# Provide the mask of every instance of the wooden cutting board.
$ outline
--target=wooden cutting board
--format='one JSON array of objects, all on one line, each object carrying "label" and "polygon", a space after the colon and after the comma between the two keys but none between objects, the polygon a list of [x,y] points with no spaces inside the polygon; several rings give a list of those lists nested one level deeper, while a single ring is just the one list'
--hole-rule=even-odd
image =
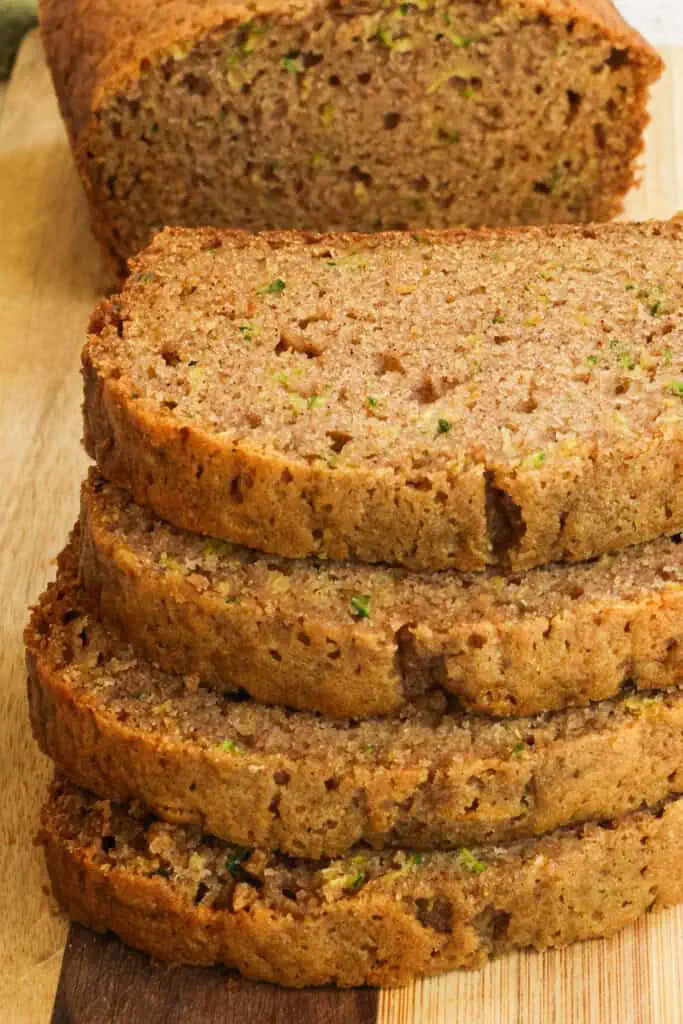
[{"label": "wooden cutting board", "polygon": [[[0,923],[0,1022],[7,1024],[181,1024],[270,1024],[276,1022],[335,1024],[683,1024],[683,912],[677,909],[653,916],[608,941],[580,944],[566,951],[509,956],[477,974],[454,973],[394,992],[285,991],[240,981],[219,970],[169,971],[126,949],[114,937],[102,938],[73,926],[63,957],[68,925],[49,901],[40,851],[31,845],[49,767],[31,741],[25,703],[21,634],[28,604],[42,589],[77,512],[79,482],[87,463],[81,451],[79,353],[90,308],[108,281],[89,231],[82,193],[76,180],[36,34],[26,40],[7,94],[0,122],[0,439],[0,779],[0,876],[3,882]],[[655,93],[642,186],[628,202],[631,217],[666,217],[683,208],[683,48],[664,51],[669,71]]]}]

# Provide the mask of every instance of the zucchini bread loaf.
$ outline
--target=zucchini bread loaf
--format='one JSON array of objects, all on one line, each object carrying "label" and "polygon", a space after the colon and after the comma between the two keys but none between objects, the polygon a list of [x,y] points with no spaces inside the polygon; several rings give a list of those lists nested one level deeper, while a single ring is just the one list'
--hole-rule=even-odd
[{"label": "zucchini bread loaf", "polygon": [[279,558],[178,530],[134,503],[129,495],[92,471],[81,491],[80,574],[90,610],[130,642],[138,653],[169,672],[201,678],[202,683],[226,691],[245,690],[257,700],[344,717],[362,717],[394,711],[429,694],[447,695],[451,706],[486,714],[524,716],[612,697],[628,682],[640,689],[662,689],[683,684],[683,546],[680,535],[604,556],[596,562],[538,568],[520,575],[417,573],[394,568]]},{"label": "zucchini bread loaf", "polygon": [[444,853],[361,852],[339,860],[303,862],[258,850],[237,848],[200,834],[199,830],[155,822],[140,805],[126,807],[99,800],[66,783],[57,783],[44,810],[42,837],[56,898],[73,918],[99,931],[113,930],[128,943],[171,963],[222,964],[238,968],[245,976],[297,987],[331,982],[343,986],[367,984],[389,986],[457,967],[474,968],[515,947],[541,949],[611,934],[651,909],[669,906],[683,899],[683,800],[672,800],[649,810],[639,810],[619,820],[558,831],[538,839]]},{"label": "zucchini bread loaf", "polygon": [[58,581],[47,590],[27,632],[30,708],[35,735],[44,750],[71,780],[110,799],[140,798],[164,819],[200,823],[207,831],[236,842],[308,857],[340,854],[362,840],[381,847],[442,848],[528,836],[581,820],[613,818],[681,792],[680,768],[683,751],[683,696],[678,692],[630,695],[584,708],[531,719],[493,720],[453,713],[441,703],[408,706],[402,716],[353,722],[331,720],[223,696],[151,668],[86,612],[76,579],[74,553],[63,554]]},{"label": "zucchini bread loaf", "polygon": [[662,68],[658,56],[619,16],[609,0],[470,0],[388,3],[265,0],[257,5],[223,0],[41,0],[43,36],[61,108],[92,207],[95,231],[116,258],[126,257],[146,245],[154,231],[167,224],[355,230],[417,226],[536,223],[609,219],[620,210],[622,197],[631,184],[646,117],[647,90]]},{"label": "zucchini bread loaf", "polygon": [[129,489],[137,501],[178,526],[290,557],[316,556],[396,563],[416,569],[507,567],[517,570],[552,561],[576,561],[683,528],[683,222],[498,231],[332,235],[165,230],[136,261],[123,292],[95,312],[84,356],[86,446],[106,478]]}]

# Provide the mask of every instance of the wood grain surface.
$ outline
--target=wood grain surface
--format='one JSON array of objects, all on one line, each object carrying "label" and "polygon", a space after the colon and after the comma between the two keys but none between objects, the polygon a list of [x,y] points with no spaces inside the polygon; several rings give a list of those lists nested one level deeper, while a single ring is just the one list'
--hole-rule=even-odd
[{"label": "wood grain surface", "polygon": [[376,1024],[378,993],[368,989],[340,991],[330,989],[293,991],[265,984],[250,983],[219,970],[196,968],[171,969],[150,963],[146,956],[124,947],[112,936],[98,936],[75,924],[70,932],[51,1024],[128,1024],[139,1021],[149,1024],[212,1024],[219,1021],[226,1024]]},{"label": "wood grain surface", "polygon": [[[0,122],[0,516],[0,778],[0,867],[3,882],[0,936],[0,1023],[8,1024],[115,1024],[240,1023],[395,1024],[683,1024],[683,913],[679,910],[658,914],[606,942],[589,942],[558,953],[512,955],[475,974],[455,973],[392,992],[284,992],[268,986],[237,982],[221,971],[167,971],[126,949],[116,939],[99,937],[74,926],[57,993],[67,926],[48,898],[41,854],[32,844],[49,767],[31,740],[25,701],[21,634],[28,604],[41,591],[78,509],[78,485],[87,462],[81,450],[79,352],[89,311],[108,282],[99,253],[89,233],[83,198],[74,173],[36,33],[26,39],[6,96]],[[627,215],[667,217],[683,208],[683,48],[663,50],[669,71],[654,95],[642,187],[629,198]]]},{"label": "wood grain surface", "polygon": [[27,607],[53,572],[52,560],[77,512],[77,484],[87,462],[80,450],[78,352],[89,310],[104,281],[98,253],[89,238],[83,200],[76,184],[36,34],[26,40],[6,96],[0,124],[0,579],[0,769],[2,780],[0,820],[0,876],[3,880],[0,925],[0,1021],[4,1024],[41,1024],[49,1020],[66,932],[65,921],[55,914],[43,889],[46,884],[41,852],[32,845],[42,793],[49,773],[48,762],[38,754],[30,734],[26,711],[22,640]]}]

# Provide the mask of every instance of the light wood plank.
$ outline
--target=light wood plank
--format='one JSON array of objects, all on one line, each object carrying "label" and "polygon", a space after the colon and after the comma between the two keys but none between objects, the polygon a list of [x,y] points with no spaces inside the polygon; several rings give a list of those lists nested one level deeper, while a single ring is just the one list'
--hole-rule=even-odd
[{"label": "light wood plank", "polygon": [[51,563],[75,518],[79,480],[86,462],[78,443],[80,433],[78,355],[89,310],[104,280],[98,251],[89,236],[83,198],[75,178],[37,36],[33,34],[25,43],[7,94],[0,127],[0,310],[0,477],[2,484],[0,523],[0,593],[3,599],[0,622],[0,776],[3,780],[0,819],[0,876],[3,882],[0,934],[0,1020],[9,1024],[39,1024],[50,1019],[67,923],[55,913],[42,887],[47,886],[41,851],[31,844],[38,825],[38,809],[49,773],[48,763],[37,751],[30,734],[25,700],[22,638],[27,604],[37,596],[53,569]]},{"label": "light wood plank", "polygon": [[523,953],[505,957],[477,973],[456,973],[418,983],[397,993],[382,992],[378,1024],[675,1024],[683,1020],[681,989],[681,959],[683,955],[683,912],[678,908],[645,919],[608,940],[585,943],[545,954]]}]

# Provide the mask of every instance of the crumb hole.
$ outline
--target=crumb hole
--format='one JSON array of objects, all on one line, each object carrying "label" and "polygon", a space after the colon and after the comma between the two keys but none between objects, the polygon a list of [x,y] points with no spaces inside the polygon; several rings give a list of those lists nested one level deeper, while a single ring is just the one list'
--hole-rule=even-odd
[{"label": "crumb hole", "polygon": [[209,92],[211,88],[210,80],[202,76],[198,76],[193,73],[189,73],[184,78],[182,83],[186,89],[191,95],[206,96]]},{"label": "crumb hole", "polygon": [[442,392],[441,388],[434,379],[431,374],[425,373],[419,386],[416,390],[416,395],[419,401],[423,404],[431,404],[441,397]]},{"label": "crumb hole", "polygon": [[307,338],[292,331],[282,330],[274,351],[278,355],[291,351],[304,355],[308,358],[315,358],[320,356],[324,350],[322,346]]},{"label": "crumb hole", "polygon": [[367,186],[371,185],[373,180],[372,175],[361,170],[361,169],[358,165],[354,165],[350,170],[349,175],[351,180]]},{"label": "crumb hole", "polygon": [[566,124],[569,125],[575,120],[579,112],[582,100],[582,95],[570,89],[567,92],[567,97],[569,109],[566,119]]},{"label": "crumb hole", "polygon": [[430,491],[433,487],[431,480],[427,477],[419,477],[417,478],[406,480],[406,485],[418,491],[425,492]]},{"label": "crumb hole", "polygon": [[244,496],[243,489],[251,486],[253,482],[249,477],[239,474],[231,480],[230,491],[229,491],[231,499],[237,503],[242,504],[244,500]]},{"label": "crumb hole", "polygon": [[180,363],[180,357],[177,351],[165,347],[161,352],[162,359],[168,366],[175,367]]},{"label": "crumb hole", "polygon": [[327,432],[327,435],[330,440],[330,446],[335,453],[340,453],[347,444],[353,440],[353,436],[352,435],[342,431],[334,430]]},{"label": "crumb hole", "polygon": [[301,54],[301,59],[304,69],[308,69],[321,63],[323,59],[322,54],[318,54],[308,51]]},{"label": "crumb hole", "polygon": [[529,397],[519,404],[518,409],[521,413],[529,414],[535,411],[538,407],[538,402],[533,396],[529,396]]},{"label": "crumb hole", "polygon": [[386,373],[389,372],[394,372],[402,374],[405,374],[405,368],[399,356],[393,352],[389,351],[381,354],[379,358],[380,360],[380,372]]},{"label": "crumb hole", "polygon": [[422,898],[416,899],[416,918],[423,926],[441,934],[447,934],[452,932],[453,920],[453,910],[451,902],[443,896],[438,896],[432,899]]},{"label": "crumb hole", "polygon": [[610,57],[607,59],[606,64],[611,70],[618,70],[628,63],[629,59],[628,50],[614,47],[611,52]]}]

